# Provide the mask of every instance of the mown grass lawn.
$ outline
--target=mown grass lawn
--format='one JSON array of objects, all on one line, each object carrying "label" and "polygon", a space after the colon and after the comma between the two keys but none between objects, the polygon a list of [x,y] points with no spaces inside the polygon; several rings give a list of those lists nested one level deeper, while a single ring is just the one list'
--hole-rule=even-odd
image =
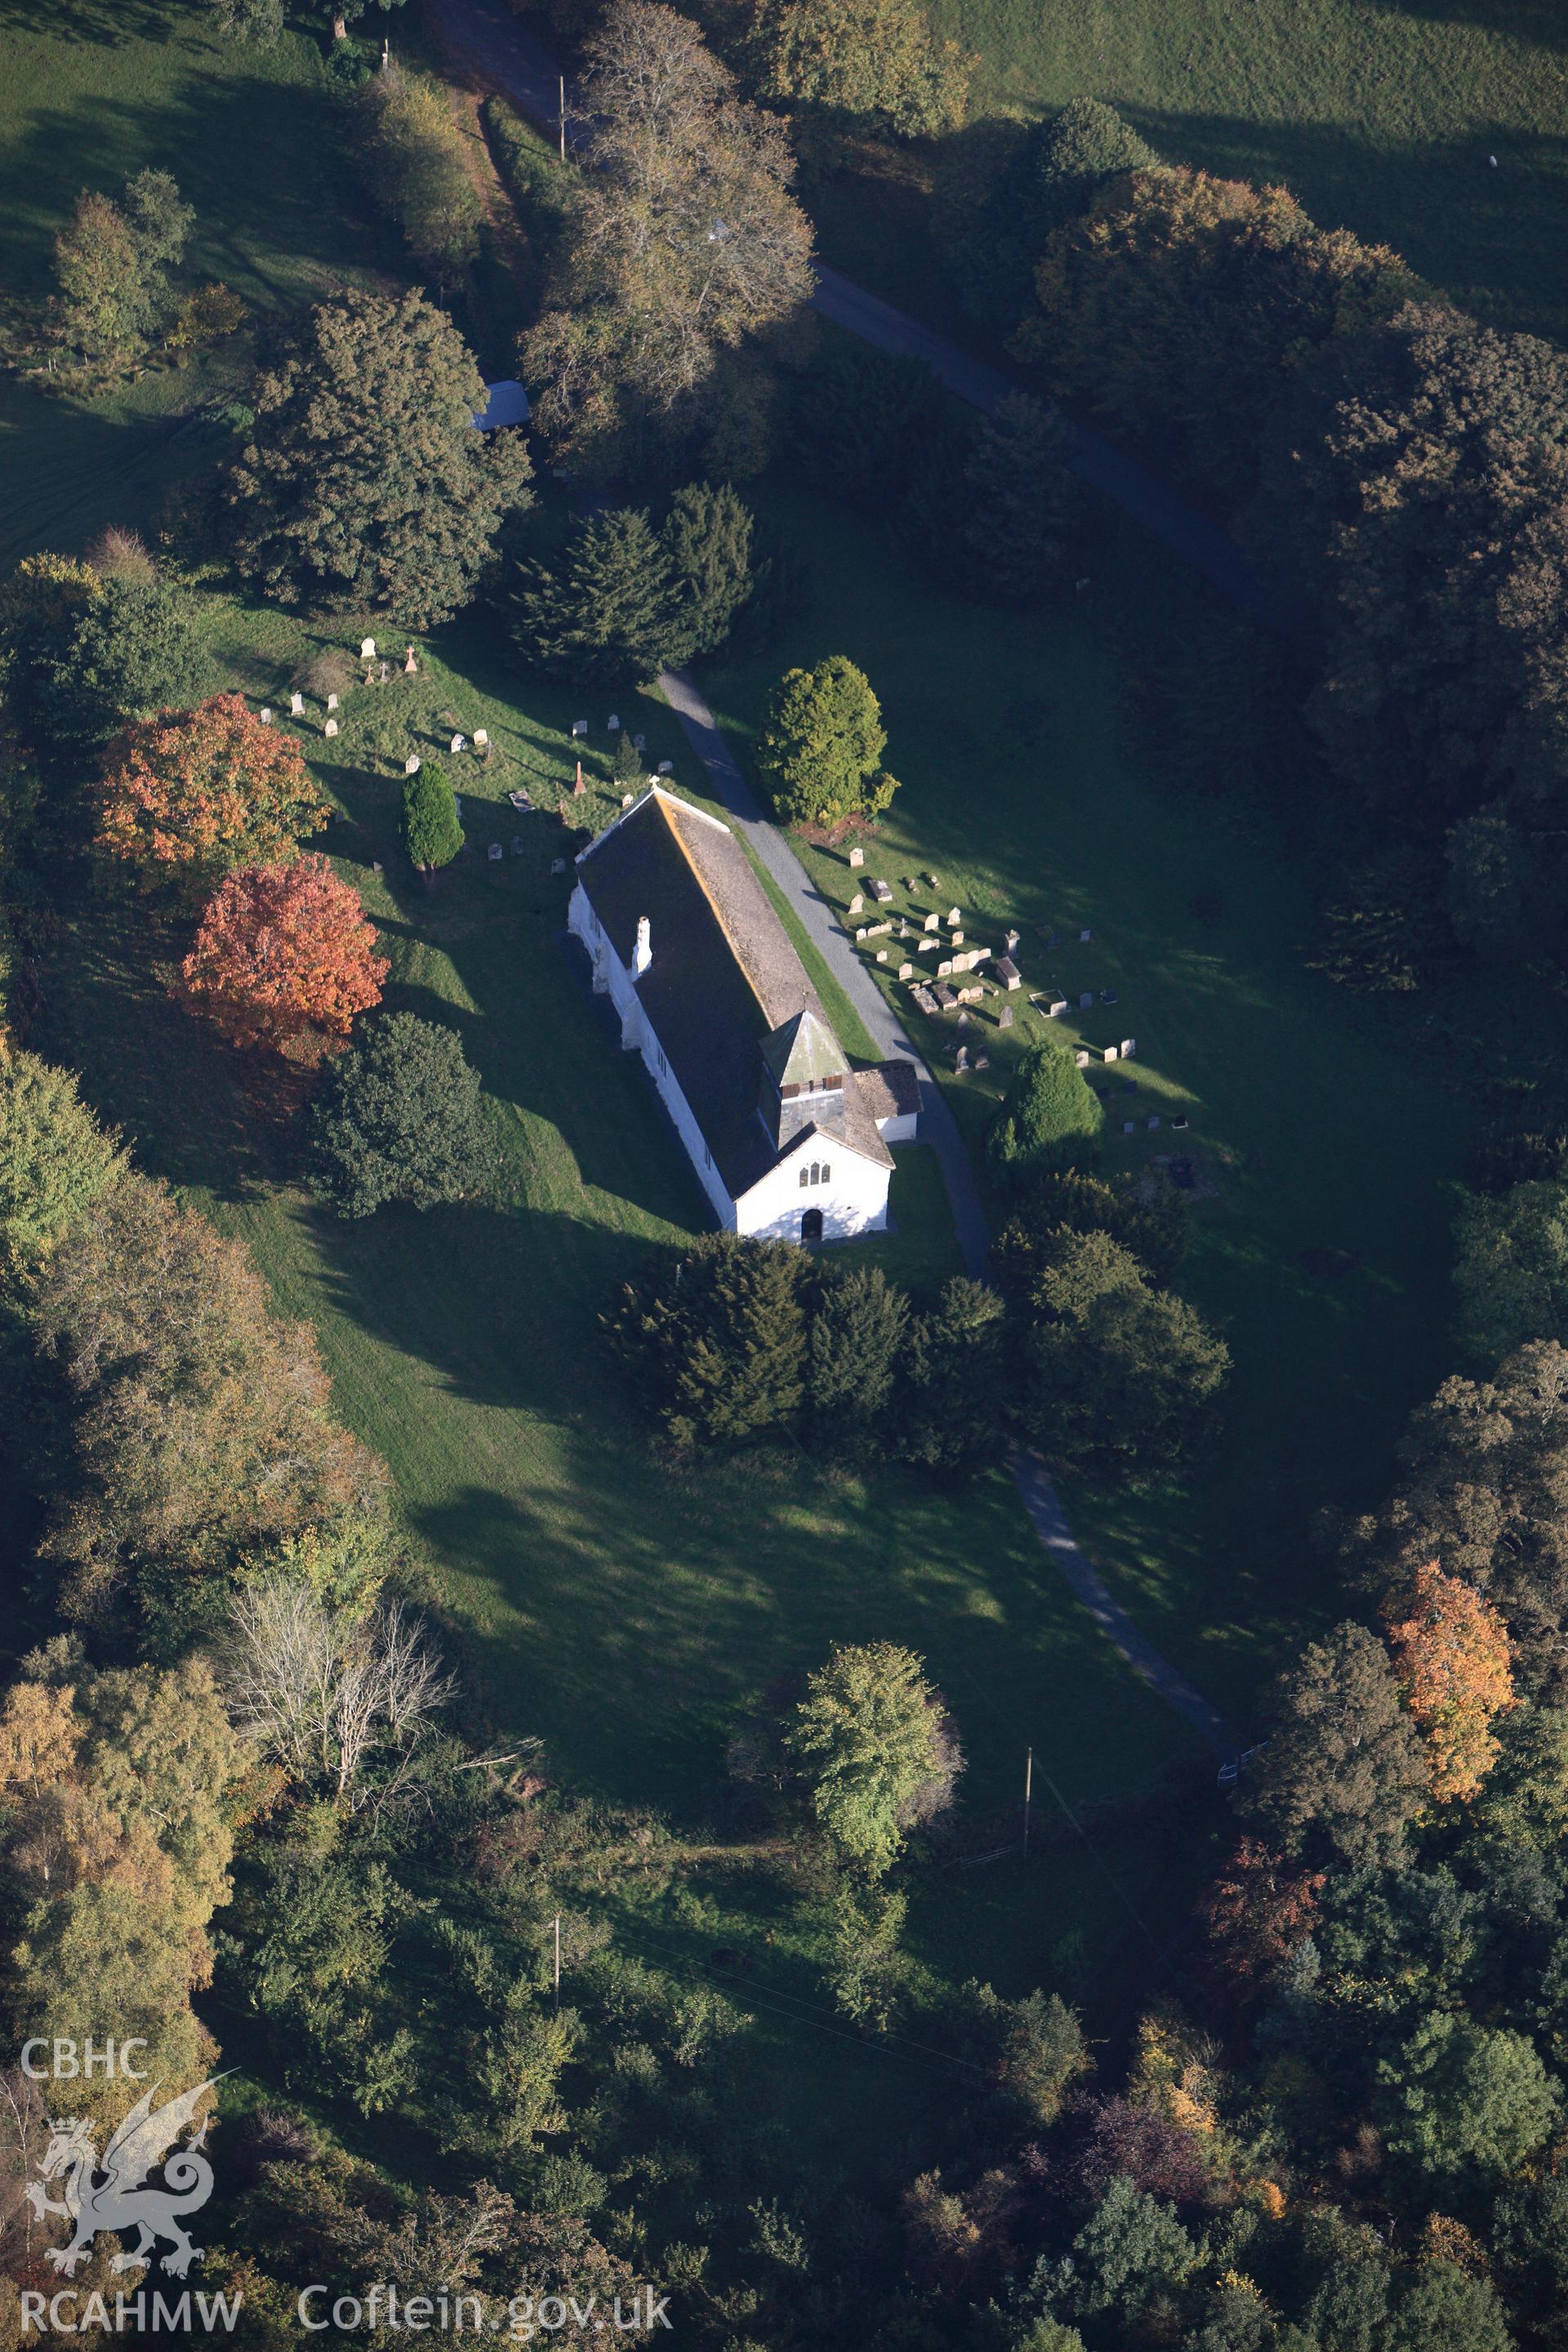
[{"label": "mown grass lawn", "polygon": [[[818,597],[812,614],[773,654],[709,678],[709,698],[742,755],[781,668],[842,651],[862,665],[880,695],[900,793],[859,876],[837,853],[802,852],[826,896],[842,906],[872,873],[895,885],[890,913],[911,921],[960,906],[967,940],[999,948],[1005,925],[1023,932],[1014,1027],[1001,1030],[991,998],[968,1033],[991,1053],[989,1072],[960,1078],[952,1072],[952,1026],[922,1019],[882,969],[976,1148],[1017,1053],[1044,1024],[1028,993],[1060,989],[1074,1009],[1064,1028],[1098,1057],[1089,1075],[1105,1092],[1107,1163],[1139,1170],[1163,1153],[1190,1156],[1196,1179],[1183,1289],[1226,1334],[1236,1362],[1225,1439],[1184,1490],[1071,1492],[1073,1523],[1154,1639],[1244,1724],[1291,1627],[1336,1604],[1331,1580],[1310,1552],[1309,1526],[1322,1504],[1369,1504],[1386,1479],[1392,1444],[1409,1406],[1445,1370],[1450,1196],[1468,1131],[1463,1102],[1355,1022],[1345,1000],[1303,968],[1311,903],[1305,885],[1241,845],[1211,813],[1152,791],[1121,747],[1114,665],[1086,625],[988,612],[941,594],[862,520],[789,493],[777,510],[809,562]],[[1131,1036],[1137,1058],[1107,1066],[1098,1056]]]}]

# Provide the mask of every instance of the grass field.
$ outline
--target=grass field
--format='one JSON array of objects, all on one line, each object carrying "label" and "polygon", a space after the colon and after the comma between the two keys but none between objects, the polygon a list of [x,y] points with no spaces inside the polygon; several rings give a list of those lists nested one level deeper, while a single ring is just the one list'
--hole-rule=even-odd
[{"label": "grass field", "polygon": [[[1486,318],[1568,338],[1568,284],[1561,262],[1568,228],[1568,14],[1557,0],[931,0],[939,25],[981,59],[973,88],[974,139],[984,139],[986,118],[1035,115],[1082,94],[1114,102],[1169,160],[1293,188],[1319,221],[1392,244],[1432,280]],[[937,324],[965,332],[957,304],[932,253],[925,199],[930,158],[879,159],[863,173],[824,182],[812,202],[826,257]]]},{"label": "grass field", "polygon": [[[1010,1032],[995,1027],[994,999],[973,1029],[994,1059],[983,1076],[951,1075],[952,1028],[921,1018],[894,987],[966,1131],[977,1144],[1016,1053],[1044,1024],[1026,995],[1054,983],[1076,1008],[1067,1031],[1096,1054],[1111,1167],[1141,1168],[1158,1153],[1190,1152],[1196,1171],[1192,1248],[1180,1286],[1226,1334],[1236,1360],[1226,1444],[1188,1493],[1071,1495],[1073,1522],[1153,1637],[1244,1723],[1287,1626],[1326,1605],[1306,1541],[1318,1506],[1374,1497],[1405,1410],[1445,1370],[1448,1194],[1468,1133],[1462,1103],[1352,1023],[1345,1001],[1302,969],[1311,905],[1307,888],[1238,843],[1212,814],[1152,793],[1132,771],[1119,741],[1115,668],[1088,629],[984,611],[932,591],[858,519],[791,496],[778,514],[810,562],[818,598],[812,614],[773,656],[711,678],[709,699],[742,749],[782,666],[844,651],[864,667],[880,695],[900,790],[865,867],[896,885],[891,915],[962,908],[966,939],[997,947],[1005,924],[1021,929],[1024,980]],[[827,898],[844,906],[858,883],[839,854],[803,851]],[[1106,1067],[1098,1056],[1131,1035],[1137,1060]],[[906,893],[903,881],[931,870],[942,886]]]}]

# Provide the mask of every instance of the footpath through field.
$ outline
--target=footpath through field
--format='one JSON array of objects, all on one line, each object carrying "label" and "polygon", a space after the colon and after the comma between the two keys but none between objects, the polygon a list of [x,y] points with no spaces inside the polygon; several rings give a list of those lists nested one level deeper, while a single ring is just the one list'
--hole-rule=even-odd
[{"label": "footpath through field", "polygon": [[[705,769],[713,798],[724,805],[847,994],[880,1055],[909,1059],[920,1072],[921,1139],[934,1148],[950,1199],[960,1249],[972,1274],[983,1274],[989,1248],[984,1212],[966,1147],[950,1108],[889,1003],[784,835],[766,819],[698,687],[687,673],[666,671],[658,683]],[[1227,1720],[1163,1659],[1113,1596],[1072,1535],[1047,1469],[1037,1455],[1019,1454],[1013,1465],[1025,1509],[1053,1565],[1130,1665],[1223,1757],[1233,1758],[1240,1745]],[[1215,527],[1136,464],[1079,427],[1083,477],[1184,555],[1239,606],[1260,602],[1259,584],[1238,549]],[[500,0],[428,0],[447,38],[477,73],[537,120],[552,125],[557,118],[560,68]],[[1010,387],[1003,374],[819,265],[816,306],[827,317],[878,346],[926,360],[955,395],[987,409]]]}]

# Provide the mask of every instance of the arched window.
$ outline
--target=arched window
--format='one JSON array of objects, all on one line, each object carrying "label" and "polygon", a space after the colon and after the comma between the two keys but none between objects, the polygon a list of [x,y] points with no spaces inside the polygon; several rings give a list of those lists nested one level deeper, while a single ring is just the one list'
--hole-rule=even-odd
[{"label": "arched window", "polygon": [[809,1166],[802,1165],[799,1180],[800,1189],[805,1189],[811,1181],[811,1171]]},{"label": "arched window", "polygon": [[821,1180],[821,1170],[819,1164],[813,1162],[810,1171],[810,1179],[813,1185],[817,1184]]},{"label": "arched window", "polygon": [[830,1181],[831,1171],[830,1163],[822,1163],[819,1175],[819,1181],[825,1184]]}]

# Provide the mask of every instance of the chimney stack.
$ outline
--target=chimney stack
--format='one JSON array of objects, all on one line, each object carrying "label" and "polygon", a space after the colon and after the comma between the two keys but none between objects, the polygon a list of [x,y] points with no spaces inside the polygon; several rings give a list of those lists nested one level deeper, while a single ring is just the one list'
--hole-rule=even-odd
[{"label": "chimney stack", "polygon": [[649,967],[651,961],[651,931],[650,919],[645,916],[638,919],[632,966],[633,980],[640,979]]}]

